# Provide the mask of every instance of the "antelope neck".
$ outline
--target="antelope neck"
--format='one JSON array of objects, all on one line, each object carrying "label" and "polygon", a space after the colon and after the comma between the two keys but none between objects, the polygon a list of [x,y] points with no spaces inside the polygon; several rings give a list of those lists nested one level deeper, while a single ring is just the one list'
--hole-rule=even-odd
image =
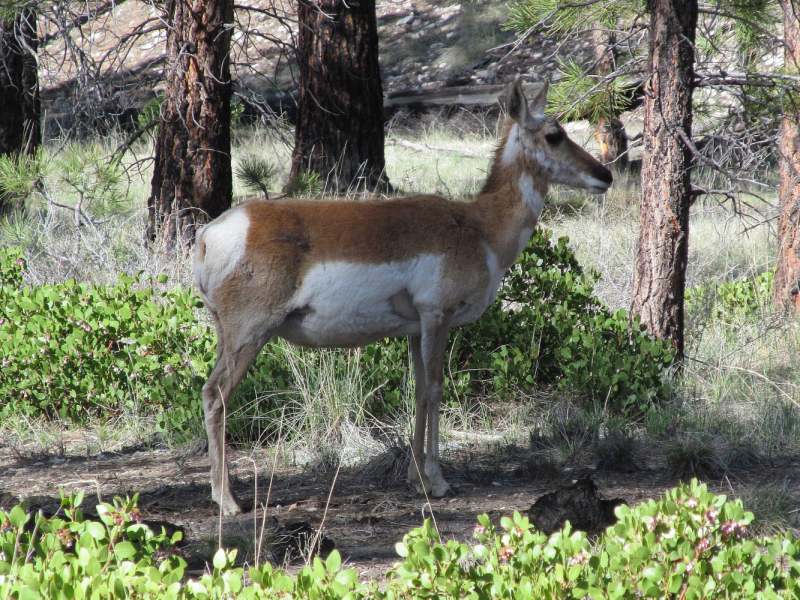
[{"label": "antelope neck", "polygon": [[497,257],[501,267],[507,269],[515,262],[529,240],[533,229],[539,221],[548,187],[541,166],[526,152],[519,137],[519,126],[512,121],[495,153],[491,169],[483,189],[471,205],[485,225],[486,242]]}]

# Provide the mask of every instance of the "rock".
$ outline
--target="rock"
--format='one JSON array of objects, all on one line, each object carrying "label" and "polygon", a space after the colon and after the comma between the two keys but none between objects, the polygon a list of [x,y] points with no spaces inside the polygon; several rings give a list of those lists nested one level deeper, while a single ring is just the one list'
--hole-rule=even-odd
[{"label": "rock", "polygon": [[413,12],[406,16],[400,19],[396,23],[396,27],[405,27],[409,26],[414,22],[415,16]]},{"label": "rock", "polygon": [[561,529],[567,520],[571,523],[573,530],[580,530],[594,536],[616,522],[613,508],[626,502],[622,499],[604,500],[598,496],[596,486],[589,476],[580,479],[571,486],[565,487],[540,497],[529,509],[528,516],[536,528],[548,535]]},{"label": "rock", "polygon": [[463,69],[464,73],[478,69],[487,65],[491,62],[492,58],[491,56],[487,54],[482,58],[469,65]]}]

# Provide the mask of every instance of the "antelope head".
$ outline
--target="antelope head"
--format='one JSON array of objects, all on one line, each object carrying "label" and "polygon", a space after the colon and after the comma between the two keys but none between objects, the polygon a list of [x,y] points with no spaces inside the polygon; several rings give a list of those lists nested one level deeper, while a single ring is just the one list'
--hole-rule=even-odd
[{"label": "antelope head", "polygon": [[516,125],[512,127],[503,152],[502,163],[509,166],[520,161],[519,153],[524,153],[525,171],[534,173],[534,179],[548,183],[558,183],[586,190],[594,194],[606,193],[613,180],[612,173],[587,151],[570,139],[555,117],[545,114],[548,86],[548,82],[544,83],[529,103],[525,98],[520,79],[509,86],[504,95],[507,112]]}]

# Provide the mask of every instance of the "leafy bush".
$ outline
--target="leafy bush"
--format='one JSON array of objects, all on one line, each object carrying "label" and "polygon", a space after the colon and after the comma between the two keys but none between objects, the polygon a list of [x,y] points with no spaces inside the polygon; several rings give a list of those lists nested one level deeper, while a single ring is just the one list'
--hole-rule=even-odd
[{"label": "leafy bush", "polygon": [[40,514],[33,517],[25,512],[25,504],[17,506],[7,513],[0,511],[0,599],[33,600],[39,598],[70,599],[109,598],[160,598],[175,597],[184,573],[185,562],[175,555],[174,544],[182,538],[179,531],[168,540],[164,531],[157,535],[141,522],[141,515],[136,507],[137,496],[124,502],[118,498],[111,504],[98,504],[97,511],[100,521],[85,520],[80,507],[84,495],[80,492],[77,496],[61,497],[64,514],[47,519]]},{"label": "leafy bush", "polygon": [[[135,406],[155,409],[174,426],[197,418],[201,410],[201,387],[215,359],[213,330],[197,319],[196,308],[203,306],[198,296],[179,287],[167,292],[158,291],[152,278],[120,276],[116,284],[102,287],[73,281],[25,288],[23,278],[24,261],[20,249],[0,250],[0,343],[3,377],[0,381],[0,415],[9,415],[12,410],[80,420],[92,412],[112,412]],[[672,359],[672,351],[630,323],[624,311],[611,312],[591,294],[598,274],[583,272],[563,237],[551,245],[549,232],[539,230],[503,282],[499,298],[477,322],[452,332],[447,388],[452,402],[469,393],[492,393],[505,397],[542,383],[576,392],[594,403],[624,412],[642,408],[664,391],[663,376]],[[400,403],[411,377],[406,339],[384,340],[365,349],[360,358],[367,389],[381,389],[371,413],[381,415]],[[257,406],[251,402],[257,388],[280,392],[292,388],[292,375],[286,356],[269,350],[262,353],[234,399],[231,412],[244,406],[243,416],[256,409],[262,415],[280,407],[285,399],[274,394]],[[349,357],[342,351],[343,369]]]},{"label": "leafy bush", "polygon": [[430,518],[395,546],[403,562],[397,564],[382,587],[376,582],[359,582],[356,569],[342,569],[341,557],[335,550],[324,562],[317,557],[293,577],[267,564],[248,567],[249,585],[245,586],[245,569],[235,565],[236,551],[218,550],[213,559],[213,570],[196,579],[182,580],[186,564],[174,548],[180,534],[168,540],[139,523],[135,500],[98,505],[101,523],[83,520],[79,496],[62,500],[66,518],[37,516],[33,527],[25,525],[30,519],[21,504],[8,513],[0,512],[0,599],[127,597],[149,599],[286,598],[322,600],[506,599],[513,600],[570,598],[631,599],[645,597],[675,599],[758,599],[797,598],[800,593],[800,548],[789,535],[749,541],[745,536],[753,515],[743,510],[741,502],[710,494],[705,486],[694,482],[666,493],[660,500],[615,510],[619,521],[591,545],[584,532],[572,532],[569,525],[548,537],[532,528],[527,518],[515,513],[496,526],[483,514],[474,530],[474,545],[451,540],[443,544]]},{"label": "leafy bush", "polygon": [[200,390],[213,359],[213,339],[206,326],[198,322],[194,309],[202,304],[197,296],[178,287],[168,292],[158,292],[151,278],[120,276],[117,284],[106,286],[77,283],[71,279],[61,283],[29,287],[23,286],[24,259],[19,248],[0,250],[0,349],[3,376],[0,380],[0,415],[21,412],[34,415],[42,414],[80,421],[92,412],[114,412],[130,407],[170,409],[161,413],[174,425],[195,418],[201,409]]},{"label": "leafy bush", "polygon": [[725,496],[715,496],[696,481],[666,493],[658,502],[652,500],[633,508],[624,505],[616,508],[617,524],[606,531],[593,547],[583,532],[571,533],[570,525],[549,537],[532,529],[527,518],[515,513],[513,518],[503,517],[499,529],[483,514],[475,531],[478,544],[472,547],[453,541],[442,544],[431,522],[407,535],[397,549],[406,560],[391,574],[384,598],[611,598],[776,598],[796,598],[800,592],[800,547],[789,536],[747,541],[745,534],[754,515],[745,512],[740,501],[727,502]]},{"label": "leafy bush", "polygon": [[770,306],[774,295],[774,271],[765,271],[753,279],[718,284],[709,283],[687,290],[685,294],[686,313],[701,313],[706,319],[730,324],[741,319],[756,315],[766,306]]},{"label": "leafy bush", "polygon": [[[552,244],[550,231],[537,229],[525,250],[503,281],[497,302],[493,303],[478,321],[451,333],[452,378],[447,372],[450,392],[458,396],[478,391],[508,397],[519,389],[529,389],[538,384],[556,384],[559,388],[576,392],[594,403],[622,412],[640,410],[666,392],[664,377],[675,353],[661,341],[650,339],[637,322],[632,325],[624,309],[613,313],[592,294],[599,273],[583,271],[568,245],[568,238],[562,237]],[[388,399],[410,376],[405,365],[408,359],[405,340],[387,340],[364,352],[364,360],[374,360],[375,377],[389,382],[383,392]]]}]

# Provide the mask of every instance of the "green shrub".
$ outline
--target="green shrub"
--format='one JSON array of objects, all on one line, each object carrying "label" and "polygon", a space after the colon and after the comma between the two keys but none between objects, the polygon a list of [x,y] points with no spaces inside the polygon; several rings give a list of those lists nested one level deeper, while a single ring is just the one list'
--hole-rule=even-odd
[{"label": "green shrub", "polygon": [[278,167],[269,160],[254,155],[242,157],[237,163],[234,168],[234,174],[241,180],[243,184],[250,192],[263,194],[265,199],[269,201],[269,188],[278,171]]},{"label": "green shrub", "polygon": [[[23,280],[24,261],[20,249],[0,250],[0,345],[3,377],[0,381],[0,416],[18,411],[81,420],[91,413],[112,413],[130,407],[152,409],[162,414],[162,426],[196,420],[202,410],[201,388],[215,360],[213,330],[197,319],[196,308],[203,306],[197,294],[177,288],[167,292],[158,291],[152,278],[120,276],[116,284],[104,286],[74,282],[25,287]],[[664,392],[664,374],[672,359],[672,351],[631,324],[623,310],[613,313],[592,295],[597,273],[583,273],[564,237],[551,245],[549,232],[539,230],[503,282],[498,299],[477,322],[452,332],[446,388],[451,403],[470,393],[495,394],[504,398],[545,383],[575,392],[597,405],[623,412],[642,409]],[[361,354],[361,369],[366,379],[365,389],[381,389],[369,411],[380,416],[401,403],[411,377],[406,339],[393,339],[368,346]],[[273,347],[262,353],[232,402],[231,412],[239,410],[242,417],[279,411],[286,395],[266,394],[267,401],[253,402],[257,390],[284,391],[292,389],[292,375],[286,358]],[[341,352],[342,370],[349,358],[345,351]]]},{"label": "green shrub", "polygon": [[7,513],[0,510],[0,599],[33,600],[40,598],[66,599],[115,598],[174,598],[184,574],[185,562],[177,556],[174,546],[181,538],[180,531],[168,540],[164,531],[157,535],[141,522],[141,515],[136,505],[137,497],[124,501],[118,498],[111,504],[97,504],[98,521],[85,520],[80,508],[83,492],[76,496],[62,497],[63,514],[48,518],[26,514],[24,502]]},{"label": "green shrub", "polygon": [[774,271],[765,271],[753,279],[717,284],[711,282],[685,291],[686,313],[701,313],[712,321],[717,321],[729,324],[747,317],[758,315],[763,308],[771,305],[774,294]]},{"label": "green shrub", "polygon": [[319,173],[311,171],[303,171],[296,174],[286,185],[284,190],[287,195],[296,197],[303,196],[313,195],[322,190],[323,182]]},{"label": "green shrub", "polygon": [[249,585],[243,568],[235,566],[236,551],[218,550],[213,559],[213,570],[196,579],[183,580],[186,564],[174,546],[181,534],[169,540],[137,522],[140,517],[134,500],[97,505],[101,522],[85,521],[79,507],[81,496],[62,499],[65,517],[36,517],[32,528],[23,504],[0,514],[0,599],[25,600],[46,597],[62,600],[90,598],[239,599],[274,598],[320,600],[512,599],[516,600],[585,598],[631,600],[644,597],[681,600],[797,598],[800,593],[800,548],[789,535],[753,540],[745,536],[753,515],[744,511],[741,502],[710,494],[705,486],[694,481],[666,493],[660,500],[616,509],[618,521],[592,545],[583,532],[572,532],[569,525],[549,537],[533,529],[527,518],[515,513],[495,526],[486,514],[479,517],[472,546],[452,539],[443,544],[430,518],[395,545],[401,560],[380,587],[376,581],[359,582],[356,569],[342,569],[341,556],[335,551],[324,561],[316,557],[293,577],[267,564],[248,567]]},{"label": "green shrub", "polygon": [[140,108],[138,116],[138,127],[142,129],[149,126],[155,121],[161,121],[161,110],[165,99],[163,93],[160,93],[148,99]]},{"label": "green shrub", "polygon": [[213,340],[206,326],[198,322],[194,309],[202,304],[197,296],[178,287],[168,292],[158,292],[151,278],[119,276],[117,284],[106,286],[77,283],[71,279],[61,283],[31,287],[23,285],[24,260],[19,249],[0,250],[0,349],[3,376],[0,380],[0,415],[22,413],[60,417],[81,422],[90,413],[113,413],[132,406],[157,409],[175,425],[197,417],[201,409],[200,390],[214,357]]},{"label": "green shrub", "polygon": [[[529,390],[537,385],[550,384],[577,393],[597,405],[623,412],[643,410],[650,402],[666,393],[665,376],[675,353],[663,343],[650,339],[637,322],[632,325],[624,309],[613,313],[593,295],[594,284],[600,275],[595,272],[584,273],[568,245],[568,238],[562,236],[553,245],[551,231],[537,229],[522,255],[504,279],[498,298],[477,322],[451,332],[448,360],[452,357],[452,378],[446,373],[450,399],[474,392],[511,396],[519,389]],[[396,392],[409,378],[406,340],[387,340],[364,352],[364,360],[374,360],[374,376],[385,382],[384,397],[392,401]]]},{"label": "green shrub", "polygon": [[503,517],[499,529],[483,514],[475,531],[478,544],[472,547],[453,541],[442,544],[431,522],[405,536],[396,549],[406,559],[390,576],[383,598],[510,598],[518,599],[549,598],[638,598],[643,597],[684,599],[709,598],[796,598],[800,592],[800,548],[790,536],[748,541],[744,535],[754,515],[745,512],[740,501],[727,502],[725,496],[710,495],[705,485],[694,482],[666,493],[658,502],[652,501],[630,508],[624,505],[615,509],[619,521],[591,545],[583,532],[572,533],[569,525],[549,537],[532,529],[527,518],[515,513],[513,518]]}]

